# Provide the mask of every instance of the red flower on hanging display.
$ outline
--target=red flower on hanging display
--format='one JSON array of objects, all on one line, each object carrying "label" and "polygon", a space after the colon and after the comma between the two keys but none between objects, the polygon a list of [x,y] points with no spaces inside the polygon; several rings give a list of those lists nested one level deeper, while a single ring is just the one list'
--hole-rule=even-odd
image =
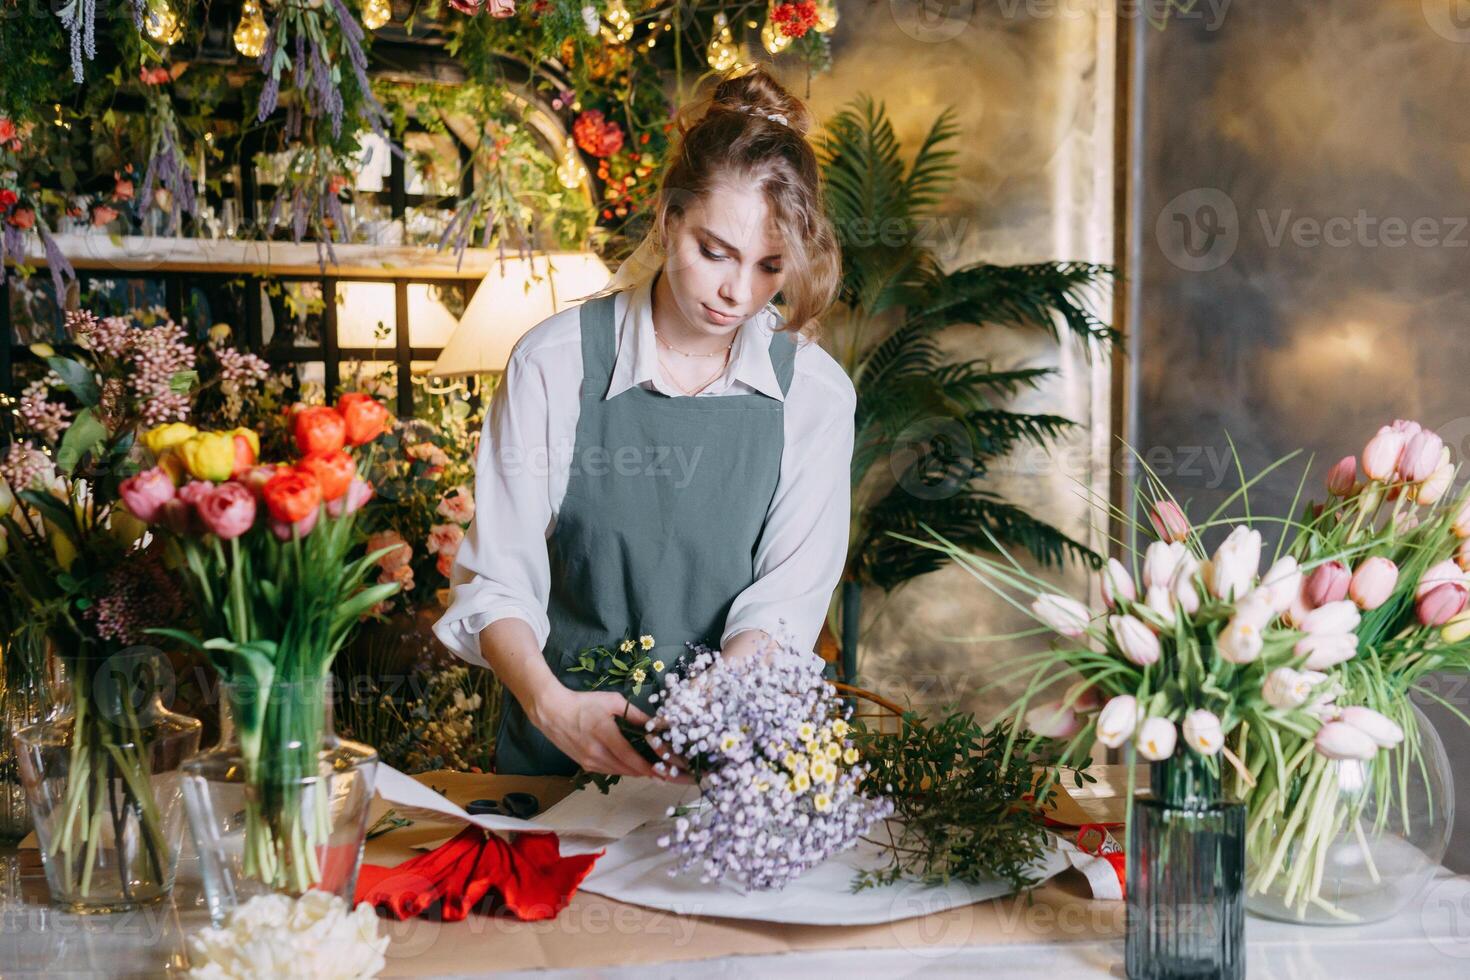
[{"label": "red flower on hanging display", "polygon": [[14,191],[7,188],[0,188],[0,211],[5,211],[18,202],[18,196]]},{"label": "red flower on hanging display", "polygon": [[801,38],[817,23],[817,13],[815,0],[798,0],[798,2],[784,2],[777,5],[771,12],[771,20],[777,24],[781,33],[789,38]]},{"label": "red flower on hanging display", "polygon": [[18,135],[16,126],[10,118],[0,117],[0,145],[14,141]]},{"label": "red flower on hanging display", "polygon": [[573,126],[573,133],[575,141],[582,150],[595,157],[605,158],[617,153],[623,146],[624,132],[616,122],[607,122],[600,110],[586,110],[579,115]]},{"label": "red flower on hanging display", "polygon": [[17,207],[7,220],[10,225],[22,230],[29,230],[34,226],[36,217],[35,211],[29,207]]},{"label": "red flower on hanging display", "polygon": [[171,76],[168,70],[162,67],[158,67],[151,69],[144,67],[140,69],[140,79],[144,85],[155,85],[166,84],[171,80]]}]

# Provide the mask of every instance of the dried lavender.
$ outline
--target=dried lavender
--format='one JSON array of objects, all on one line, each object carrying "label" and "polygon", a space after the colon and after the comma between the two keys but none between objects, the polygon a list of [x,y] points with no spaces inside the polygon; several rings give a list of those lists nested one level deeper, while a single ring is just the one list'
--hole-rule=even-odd
[{"label": "dried lavender", "polygon": [[[58,304],[63,303],[68,291],[68,283],[76,281],[76,274],[73,267],[53,238],[44,222],[37,218],[36,230],[41,241]],[[17,252],[23,251],[23,245]]]},{"label": "dried lavender", "polygon": [[69,33],[71,62],[73,81],[78,85],[84,81],[84,58],[89,61],[95,59],[95,0],[72,0],[57,13],[63,26]]},{"label": "dried lavender", "polygon": [[859,790],[867,771],[849,737],[849,710],[822,676],[823,662],[813,654],[775,641],[762,653],[731,664],[709,648],[693,647],[694,655],[682,671],[666,674],[657,717],[648,724],[675,754],[687,761],[700,782],[702,797],[694,807],[670,810],[673,831],[658,841],[677,855],[675,874],[698,871],[702,881],[725,880],[753,890],[777,889],[855,843],[873,824],[893,812],[889,799],[865,797]]},{"label": "dried lavender", "polygon": [[138,197],[143,207],[148,206],[156,186],[168,192],[170,217],[169,234],[174,235],[180,232],[182,212],[197,217],[197,212],[193,176],[186,156],[180,148],[177,121],[170,102],[165,96],[150,97],[154,132],[150,156]]}]

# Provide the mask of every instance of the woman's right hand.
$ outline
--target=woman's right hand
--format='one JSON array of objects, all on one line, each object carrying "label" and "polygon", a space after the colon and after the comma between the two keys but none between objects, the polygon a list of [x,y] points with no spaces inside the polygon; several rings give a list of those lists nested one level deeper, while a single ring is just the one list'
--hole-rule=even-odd
[{"label": "woman's right hand", "polygon": [[647,724],[650,716],[614,692],[577,692],[556,683],[556,689],[549,690],[527,707],[528,720],[554,744],[584,770],[612,775],[661,778],[650,763],[637,752],[619,728],[616,719],[620,717],[641,728]]}]

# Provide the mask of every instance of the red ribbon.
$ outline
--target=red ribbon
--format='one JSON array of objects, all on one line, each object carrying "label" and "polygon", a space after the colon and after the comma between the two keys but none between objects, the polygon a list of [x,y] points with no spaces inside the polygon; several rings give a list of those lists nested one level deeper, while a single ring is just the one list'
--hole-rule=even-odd
[{"label": "red ribbon", "polygon": [[555,834],[517,834],[509,842],[472,824],[438,848],[391,868],[364,863],[360,870],[354,903],[366,901],[393,918],[404,919],[420,916],[436,906],[443,921],[461,921],[488,896],[487,912],[502,908],[523,921],[553,919],[566,905],[601,853],[561,858]]}]

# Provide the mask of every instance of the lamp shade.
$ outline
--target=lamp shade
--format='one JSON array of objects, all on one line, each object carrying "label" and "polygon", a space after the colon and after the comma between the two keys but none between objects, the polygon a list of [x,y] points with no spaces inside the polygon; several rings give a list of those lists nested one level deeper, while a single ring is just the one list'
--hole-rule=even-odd
[{"label": "lamp shade", "polygon": [[610,273],[599,257],[589,252],[536,253],[527,258],[509,258],[499,263],[485,276],[430,373],[442,377],[466,376],[504,370],[515,343],[537,323],[608,284]]}]

